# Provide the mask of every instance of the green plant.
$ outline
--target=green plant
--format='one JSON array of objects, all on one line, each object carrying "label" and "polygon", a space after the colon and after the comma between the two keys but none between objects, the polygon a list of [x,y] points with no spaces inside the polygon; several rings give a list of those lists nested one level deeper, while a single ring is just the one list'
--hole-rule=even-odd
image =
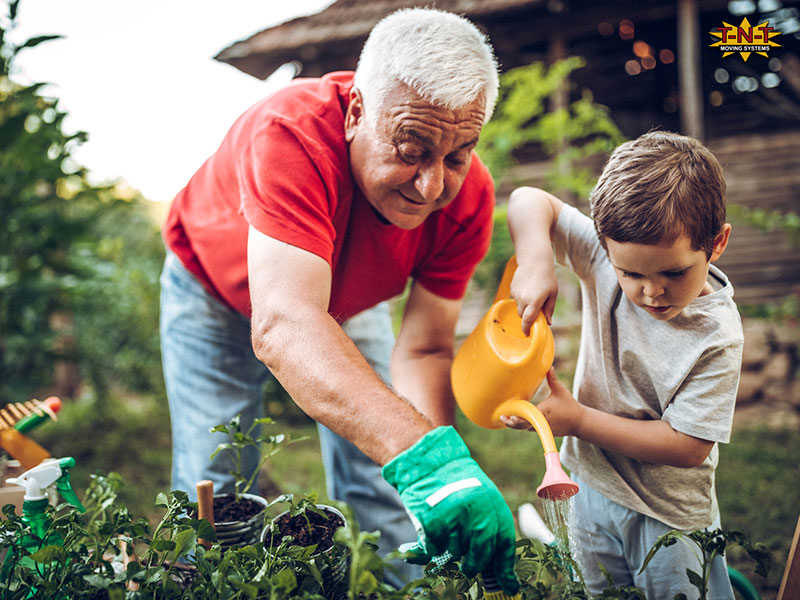
[{"label": "green plant", "polygon": [[731,204],[729,208],[730,216],[734,219],[754,227],[766,233],[772,233],[780,231],[788,235],[791,242],[796,245],[800,239],[800,214],[792,211],[785,213],[779,211],[760,208],[754,208],[738,204]]},{"label": "green plant", "polygon": [[[159,391],[162,387],[158,347],[158,276],[164,253],[159,233],[142,197],[116,184],[97,186],[89,182],[88,171],[73,159],[74,150],[89,139],[85,132],[65,133],[63,125],[67,114],[60,109],[58,100],[45,94],[44,82],[24,85],[15,81],[15,60],[20,53],[61,36],[54,35],[38,36],[15,45],[8,35],[15,29],[20,0],[9,1],[7,15],[0,15],[0,217],[0,375],[0,405],[37,395],[50,386],[55,364],[65,366],[74,380],[86,376],[98,397],[97,410],[103,410],[106,393],[113,383],[123,382],[129,389]],[[78,381],[71,381],[57,392],[67,398],[74,394]]]},{"label": "green plant", "polygon": [[548,104],[551,98],[567,89],[569,77],[572,72],[584,66],[585,60],[579,57],[570,57],[556,62],[549,67],[540,62],[509,70],[501,75],[500,94],[493,118],[483,129],[477,151],[489,168],[496,180],[500,180],[509,168],[518,162],[516,155],[528,146],[538,146],[554,161],[547,178],[553,188],[585,198],[593,186],[596,176],[591,169],[580,166],[580,161],[598,155],[605,155],[625,139],[611,119],[606,108],[595,103],[590,92],[583,89],[580,98],[565,105],[548,110]]},{"label": "green plant", "polygon": [[[268,536],[266,542],[224,549],[215,543],[207,550],[197,540],[217,540],[209,522],[189,517],[197,508],[181,490],[157,496],[156,503],[163,515],[153,527],[144,519],[134,518],[118,497],[123,481],[114,474],[93,476],[84,495],[85,514],[78,513],[70,504],[51,509],[52,522],[41,547],[32,552],[23,551],[10,567],[9,576],[0,583],[0,600],[20,600],[34,597],[46,600],[81,599],[137,600],[146,598],[312,600],[348,598],[352,600],[481,600],[487,592],[481,575],[467,579],[453,561],[439,567],[428,566],[424,576],[397,590],[384,583],[383,574],[389,566],[376,552],[377,534],[360,531],[347,506],[340,506],[348,522],[334,533],[336,544],[330,552],[319,553],[314,546],[300,546],[290,537]],[[531,540],[518,541],[516,571],[522,583],[522,600],[588,599],[576,564],[565,550]],[[674,532],[663,537],[651,552],[648,560],[662,547],[681,540],[697,544],[708,560],[724,550],[726,542],[741,544],[762,566],[765,549],[735,532],[696,532],[689,534]],[[12,547],[27,528],[10,505],[3,508],[7,518],[0,522],[0,551]],[[636,588],[614,588],[611,583],[596,599],[645,598]],[[272,504],[288,502],[293,511],[316,510],[313,493],[297,499],[281,497]],[[688,575],[696,585],[704,580],[705,570]],[[47,543],[58,537],[60,544]]]},{"label": "green plant", "polygon": [[308,533],[313,533],[313,527],[309,513],[314,513],[326,521],[329,517],[325,510],[319,506],[316,491],[302,496],[297,501],[294,494],[283,494],[268,503],[268,508],[281,504],[288,504],[289,506],[286,511],[291,518],[300,517],[305,521]]},{"label": "green plant", "polygon": [[[211,433],[226,433],[230,439],[226,442],[221,442],[209,458],[214,459],[220,452],[226,452],[232,460],[233,467],[230,473],[234,478],[235,500],[239,502],[243,494],[249,490],[255,481],[262,466],[283,447],[305,439],[301,438],[292,439],[283,434],[267,435],[261,432],[263,426],[273,425],[274,421],[270,418],[260,418],[255,420],[247,431],[242,431],[241,422],[241,415],[236,415],[226,424],[220,424],[211,429]],[[260,454],[256,469],[250,475],[245,475],[242,471],[242,460],[244,451],[249,448],[255,449]],[[252,435],[258,427],[260,433]]]},{"label": "green plant", "polygon": [[[583,89],[580,98],[553,110],[548,107],[550,98],[568,88],[570,74],[586,63],[581,57],[571,57],[556,62],[549,67],[539,62],[509,70],[501,75],[500,95],[493,117],[483,128],[477,151],[497,182],[502,182],[511,168],[520,162],[519,156],[533,148],[540,150],[552,162],[544,180],[548,188],[559,194],[565,194],[579,201],[587,198],[596,181],[597,175],[595,162],[606,156],[625,139],[610,117],[606,108],[595,103],[590,92]],[[497,205],[494,216],[492,243],[486,256],[477,268],[474,279],[478,287],[494,292],[507,262],[514,251],[506,221],[506,205]],[[529,185],[531,181],[519,181],[513,185]]]},{"label": "green plant", "polygon": [[698,600],[705,600],[707,596],[711,564],[715,557],[724,555],[728,543],[736,543],[746,550],[747,554],[756,562],[756,572],[764,578],[768,576],[771,565],[772,558],[768,549],[761,544],[751,542],[747,536],[740,532],[721,529],[713,530],[700,530],[689,533],[674,531],[669,532],[660,537],[650,550],[645,558],[640,572],[644,570],[660,549],[681,542],[690,546],[694,545],[700,568],[699,572],[687,568],[686,573],[692,585],[696,587],[700,595]]}]

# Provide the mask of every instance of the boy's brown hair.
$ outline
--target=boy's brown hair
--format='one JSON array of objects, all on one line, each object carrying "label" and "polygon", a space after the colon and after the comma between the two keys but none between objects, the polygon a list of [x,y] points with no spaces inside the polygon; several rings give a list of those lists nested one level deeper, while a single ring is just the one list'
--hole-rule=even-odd
[{"label": "boy's brown hair", "polygon": [[652,245],[669,244],[685,233],[691,240],[693,249],[703,250],[710,258],[714,240],[726,221],[725,184],[721,166],[714,155],[696,139],[670,132],[654,131],[621,145],[612,153],[590,197],[594,225],[602,245],[608,239],[623,243],[627,242]]}]

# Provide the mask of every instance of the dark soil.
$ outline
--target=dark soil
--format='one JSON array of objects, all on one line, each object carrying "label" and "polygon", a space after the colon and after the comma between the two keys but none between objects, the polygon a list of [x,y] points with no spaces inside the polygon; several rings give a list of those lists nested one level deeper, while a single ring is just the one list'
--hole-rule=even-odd
[{"label": "dark soil", "polygon": [[318,552],[323,552],[333,546],[333,535],[338,528],[344,526],[344,521],[338,514],[322,509],[328,517],[327,519],[313,511],[309,511],[292,517],[288,512],[278,517],[276,521],[279,536],[292,536],[295,544],[305,547],[316,544]]},{"label": "dark soil", "polygon": [[245,521],[262,511],[265,505],[243,497],[238,504],[232,494],[215,497],[213,503],[214,522],[221,523],[236,521]]}]

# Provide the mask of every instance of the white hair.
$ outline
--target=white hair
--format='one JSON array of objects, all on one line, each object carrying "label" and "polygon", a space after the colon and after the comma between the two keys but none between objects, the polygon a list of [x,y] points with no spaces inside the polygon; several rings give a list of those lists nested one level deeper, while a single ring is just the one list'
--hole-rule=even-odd
[{"label": "white hair", "polygon": [[355,75],[354,86],[360,90],[365,103],[373,99],[382,105],[390,88],[399,81],[409,86],[424,99],[435,105],[453,110],[462,108],[481,97],[485,100],[484,123],[488,122],[493,112],[498,92],[498,65],[490,42],[468,19],[455,14],[430,8],[409,8],[395,11],[375,25],[363,47]]}]

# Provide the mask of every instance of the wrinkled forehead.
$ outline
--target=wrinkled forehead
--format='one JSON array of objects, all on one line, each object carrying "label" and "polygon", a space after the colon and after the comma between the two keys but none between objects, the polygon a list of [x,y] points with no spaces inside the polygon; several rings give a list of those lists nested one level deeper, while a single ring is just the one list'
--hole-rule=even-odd
[{"label": "wrinkled forehead", "polygon": [[476,101],[458,109],[452,109],[440,106],[423,98],[407,85],[396,89],[394,94],[387,96],[381,106],[376,107],[372,120],[373,127],[380,133],[394,137],[398,135],[410,136],[425,144],[437,145],[446,139],[455,146],[459,146],[477,143],[483,124],[483,102]]}]

